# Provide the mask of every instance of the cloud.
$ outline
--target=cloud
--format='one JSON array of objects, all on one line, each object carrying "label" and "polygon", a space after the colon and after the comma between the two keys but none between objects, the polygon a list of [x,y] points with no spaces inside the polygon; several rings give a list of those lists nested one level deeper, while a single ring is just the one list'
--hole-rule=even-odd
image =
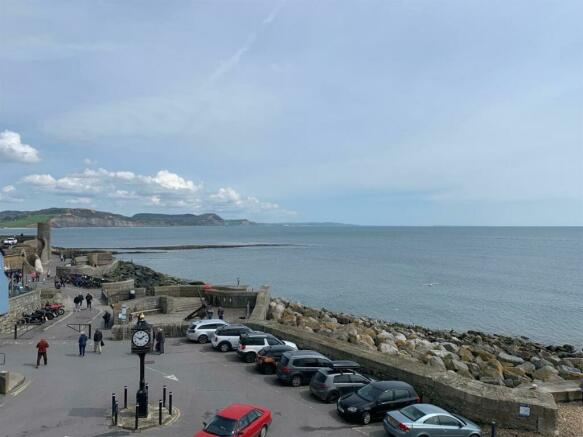
[{"label": "cloud", "polygon": [[40,161],[39,152],[34,148],[29,145],[22,143],[20,134],[9,130],[5,130],[0,133],[0,158],[8,162],[17,162],[31,164],[36,163]]},{"label": "cloud", "polygon": [[220,188],[213,192],[205,192],[204,183],[198,183],[165,169],[159,171],[152,175],[142,175],[129,171],[112,171],[102,168],[97,169],[86,169],[82,172],[70,174],[57,178],[49,174],[32,174],[23,178],[20,183],[24,191],[41,192],[68,197],[65,203],[77,205],[93,205],[96,200],[110,200],[116,204],[136,207],[167,208],[197,213],[210,211],[240,216],[262,217],[265,213],[271,216],[289,216],[290,212],[281,208],[275,203],[262,201],[253,196],[242,195],[231,187]]},{"label": "cloud", "polygon": [[1,191],[4,193],[10,193],[15,191],[15,187],[12,185],[7,185],[3,187]]},{"label": "cloud", "polygon": [[97,161],[93,160],[89,158],[85,158],[84,160],[84,164],[88,166],[93,166],[97,164]]}]

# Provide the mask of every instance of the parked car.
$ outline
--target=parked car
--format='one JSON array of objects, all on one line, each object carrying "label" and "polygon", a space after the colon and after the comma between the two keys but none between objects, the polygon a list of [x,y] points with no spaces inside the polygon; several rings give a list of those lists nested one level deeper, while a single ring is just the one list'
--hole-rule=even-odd
[{"label": "parked car", "polygon": [[272,414],[270,410],[264,407],[242,404],[233,404],[218,412],[209,422],[204,424],[203,430],[196,433],[193,437],[210,437],[214,436],[245,437],[265,437],[272,422]]},{"label": "parked car", "polygon": [[389,411],[401,408],[415,403],[419,403],[420,399],[412,386],[402,381],[375,381],[346,396],[341,397],[337,403],[337,411],[341,416],[350,421],[359,422],[366,425],[373,420],[377,420],[382,418]]},{"label": "parked car", "polygon": [[216,329],[229,324],[223,320],[219,319],[207,319],[192,322],[191,326],[187,329],[187,338],[192,341],[196,341],[202,344],[207,343]]},{"label": "parked car", "polygon": [[268,346],[283,345],[289,346],[295,350],[297,350],[296,344],[292,342],[281,340],[270,334],[259,332],[250,332],[242,335],[240,337],[237,353],[239,358],[249,363],[256,362],[257,353],[262,349]]},{"label": "parked car", "polygon": [[268,374],[272,374],[276,372],[277,364],[280,360],[282,355],[286,352],[297,350],[297,348],[286,345],[275,345],[273,346],[266,347],[258,351],[256,359],[256,367],[261,373]]},{"label": "parked car", "polygon": [[336,369],[322,368],[317,371],[312,378],[310,384],[310,390],[313,395],[326,402],[336,402],[342,396],[352,393],[373,381],[371,377],[365,376],[353,370],[346,369],[340,370]]},{"label": "parked car", "polygon": [[230,350],[235,350],[238,348],[240,335],[252,331],[250,328],[244,325],[234,324],[229,324],[217,329],[211,336],[211,343],[214,349],[216,349],[222,352],[226,352]]},{"label": "parked car", "polygon": [[314,374],[321,368],[356,369],[360,367],[358,363],[351,361],[333,361],[318,352],[310,350],[295,351],[285,352],[277,366],[277,377],[280,382],[290,384],[295,387],[309,383]]},{"label": "parked car", "polygon": [[400,410],[392,411],[387,414],[383,422],[383,426],[385,430],[390,436],[399,437],[434,437],[441,436],[464,437],[481,437],[481,432],[480,427],[467,419],[457,415],[450,413],[439,407],[429,404],[416,404],[404,408]]},{"label": "parked car", "polygon": [[17,245],[18,241],[15,237],[9,237],[5,239],[4,239],[2,243],[7,246]]}]

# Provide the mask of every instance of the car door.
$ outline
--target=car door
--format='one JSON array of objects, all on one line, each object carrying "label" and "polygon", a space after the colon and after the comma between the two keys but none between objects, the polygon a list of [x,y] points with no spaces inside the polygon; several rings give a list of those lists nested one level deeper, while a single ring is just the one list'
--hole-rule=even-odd
[{"label": "car door", "polygon": [[318,358],[309,357],[302,359],[302,369],[301,367],[302,378],[304,382],[309,382],[312,378],[319,368],[319,362]]},{"label": "car door", "polygon": [[404,389],[396,389],[392,392],[394,392],[394,398],[392,408],[395,409],[400,409],[410,404],[412,399],[411,395],[408,390]]},{"label": "car door", "polygon": [[460,421],[453,417],[445,415],[440,415],[436,417],[438,417],[443,434],[443,436],[452,437],[464,437],[465,433],[462,430],[462,425]]},{"label": "car door", "polygon": [[415,431],[420,432],[421,430],[425,433],[429,434],[433,437],[447,437],[448,434],[444,434],[445,430],[441,426],[438,416],[431,416],[423,421],[423,422],[419,424],[415,424]]},{"label": "car door", "polygon": [[393,410],[394,392],[389,389],[380,394],[372,411],[374,416],[378,418],[379,417],[383,417],[387,411]]},{"label": "car door", "polygon": [[333,377],[333,381],[334,385],[341,395],[343,395],[351,392],[350,387],[351,386],[350,381],[350,375],[348,374],[338,374]]},{"label": "car door", "polygon": [[236,437],[255,437],[250,433],[249,426],[249,419],[247,414],[240,419],[239,420],[236,433],[235,434]]},{"label": "car door", "polygon": [[262,414],[259,410],[254,410],[247,414],[249,423],[248,425],[249,435],[253,437],[259,437],[262,425],[262,421],[260,419]]}]

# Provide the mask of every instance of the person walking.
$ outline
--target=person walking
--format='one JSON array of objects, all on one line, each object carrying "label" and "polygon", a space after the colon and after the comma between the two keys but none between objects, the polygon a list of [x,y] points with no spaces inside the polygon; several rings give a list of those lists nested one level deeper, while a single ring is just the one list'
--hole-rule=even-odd
[{"label": "person walking", "polygon": [[224,308],[221,306],[219,306],[217,310],[218,318],[222,320],[224,319]]},{"label": "person walking", "polygon": [[78,341],[79,345],[79,356],[85,357],[85,350],[88,338],[84,331],[82,331]]},{"label": "person walking", "polygon": [[84,296],[81,294],[78,295],[79,306],[79,310],[83,309],[82,308],[83,303],[84,299]]},{"label": "person walking", "polygon": [[111,314],[107,311],[106,310],[104,314],[102,317],[104,321],[104,329],[109,329],[110,322],[111,318]]},{"label": "person walking", "polygon": [[73,300],[75,305],[75,312],[79,311],[79,296],[77,296],[79,295],[75,296]]},{"label": "person walking", "polygon": [[157,345],[156,343],[156,349],[160,355],[164,354],[164,350],[165,336],[163,330],[159,327],[156,336]]},{"label": "person walking", "polygon": [[103,338],[102,330],[96,329],[94,335],[93,334],[94,348],[94,352],[97,353],[101,354],[102,352]]},{"label": "person walking", "polygon": [[87,308],[90,312],[92,308],[92,304],[93,296],[88,292],[85,298],[87,304]]},{"label": "person walking", "polygon": [[37,350],[37,355],[36,368],[38,368],[40,363],[41,358],[42,356],[44,364],[46,367],[47,363],[47,350],[49,346],[49,345],[46,339],[42,338],[41,339],[37,344],[36,346]]}]

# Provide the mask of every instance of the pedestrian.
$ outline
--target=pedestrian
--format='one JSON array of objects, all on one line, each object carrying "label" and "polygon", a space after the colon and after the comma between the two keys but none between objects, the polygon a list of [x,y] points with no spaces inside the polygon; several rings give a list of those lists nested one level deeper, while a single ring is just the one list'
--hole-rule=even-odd
[{"label": "pedestrian", "polygon": [[47,364],[47,350],[49,346],[49,345],[46,339],[42,338],[41,339],[37,344],[36,346],[37,350],[37,355],[36,368],[38,368],[42,356],[44,363],[45,367]]},{"label": "pedestrian", "polygon": [[241,278],[237,277],[237,287],[239,287],[240,283],[240,279]]},{"label": "pedestrian", "polygon": [[79,356],[85,357],[85,350],[88,338],[84,331],[82,331],[78,341],[79,345]]},{"label": "pedestrian", "polygon": [[212,305],[209,304],[206,309],[207,315],[207,319],[212,319],[213,317],[214,312],[213,311]]},{"label": "pedestrian", "polygon": [[97,353],[101,354],[102,353],[103,339],[103,335],[101,330],[97,329],[96,328],[94,335],[93,334],[94,348],[94,352]]},{"label": "pedestrian", "polygon": [[85,299],[87,303],[87,309],[90,310],[92,309],[92,304],[93,296],[88,292],[86,296],[85,295]]},{"label": "pedestrian", "polygon": [[218,318],[222,320],[224,319],[224,308],[221,306],[219,306],[217,311],[218,315]]},{"label": "pedestrian", "polygon": [[74,297],[75,311],[79,311],[79,297],[78,295]]},{"label": "pedestrian", "polygon": [[109,329],[109,323],[111,318],[111,314],[107,311],[106,310],[104,314],[102,317],[104,321],[104,329]]},{"label": "pedestrian", "polygon": [[165,336],[163,330],[160,328],[158,328],[156,339],[157,342],[156,349],[160,355],[164,354],[164,350]]},{"label": "pedestrian", "polygon": [[83,309],[82,308],[83,303],[84,299],[83,295],[81,294],[78,295],[79,306],[79,310]]}]

